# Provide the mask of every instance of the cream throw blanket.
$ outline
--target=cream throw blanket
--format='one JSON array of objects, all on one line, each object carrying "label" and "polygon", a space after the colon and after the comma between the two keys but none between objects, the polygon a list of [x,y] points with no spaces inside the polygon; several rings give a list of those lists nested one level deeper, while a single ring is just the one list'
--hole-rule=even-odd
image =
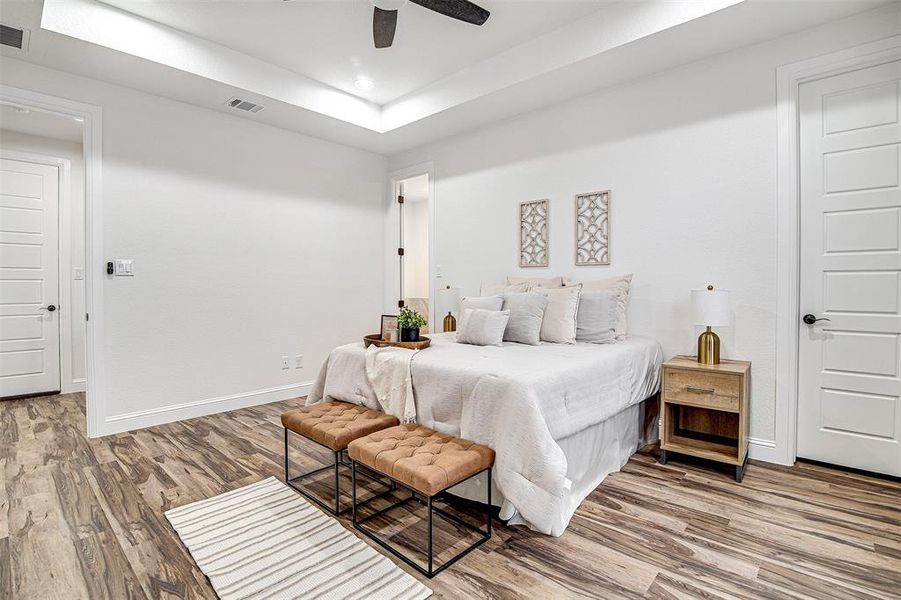
[{"label": "cream throw blanket", "polygon": [[380,348],[373,345],[366,349],[365,358],[365,368],[367,380],[376,396],[383,412],[395,416],[403,423],[416,423],[416,408],[412,383],[411,362],[417,351],[398,347],[388,347]]}]

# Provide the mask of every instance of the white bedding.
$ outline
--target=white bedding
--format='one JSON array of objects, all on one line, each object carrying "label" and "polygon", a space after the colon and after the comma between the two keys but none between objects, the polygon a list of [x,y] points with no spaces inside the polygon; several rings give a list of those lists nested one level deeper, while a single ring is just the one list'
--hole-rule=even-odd
[{"label": "white bedding", "polygon": [[[453,334],[433,334],[431,347],[416,354],[411,365],[418,424],[490,446],[496,451],[494,483],[510,505],[501,513],[503,518],[517,512],[519,519],[540,532],[560,536],[585,494],[573,490],[567,475],[567,459],[558,442],[609,419],[657,392],[663,351],[656,341],[635,336],[614,344],[543,344],[537,347],[505,342],[501,347],[481,347],[455,343]],[[363,346],[358,343],[335,348],[322,368],[306,403],[311,404],[330,398],[382,409],[366,378]]]}]

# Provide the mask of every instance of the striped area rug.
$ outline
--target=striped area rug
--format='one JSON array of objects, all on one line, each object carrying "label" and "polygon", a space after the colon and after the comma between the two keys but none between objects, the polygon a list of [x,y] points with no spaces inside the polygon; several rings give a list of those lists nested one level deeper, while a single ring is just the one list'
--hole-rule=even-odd
[{"label": "striped area rug", "polygon": [[221,599],[380,599],[419,600],[432,596],[430,590],[342,526],[339,522],[321,511],[276,478],[271,478],[233,491],[167,511],[165,515]]}]

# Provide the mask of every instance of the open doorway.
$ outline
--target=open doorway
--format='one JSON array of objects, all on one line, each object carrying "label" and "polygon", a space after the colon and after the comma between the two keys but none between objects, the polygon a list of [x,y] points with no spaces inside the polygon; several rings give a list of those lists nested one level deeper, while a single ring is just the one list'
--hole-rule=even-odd
[{"label": "open doorway", "polygon": [[85,165],[83,118],[4,101],[0,107],[0,275],[0,400],[85,392],[87,378],[86,351],[85,224]]},{"label": "open doorway", "polygon": [[[398,201],[397,205],[399,250],[399,299],[402,305],[413,309],[425,316],[431,327],[433,314],[430,263],[431,231],[431,213],[430,182],[428,172],[395,180],[395,190]],[[426,328],[424,332],[434,329]]]}]

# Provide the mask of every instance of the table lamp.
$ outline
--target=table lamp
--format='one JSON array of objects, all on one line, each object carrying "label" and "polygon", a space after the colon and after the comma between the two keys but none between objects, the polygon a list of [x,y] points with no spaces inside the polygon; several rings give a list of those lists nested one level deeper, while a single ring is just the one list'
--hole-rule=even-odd
[{"label": "table lamp", "polygon": [[730,325],[729,294],[728,290],[715,290],[713,285],[708,285],[705,290],[691,290],[692,317],[694,324],[706,327],[705,331],[698,338],[697,362],[708,365],[715,365],[720,363],[720,339],[712,330],[712,326],[726,326]]},{"label": "table lamp", "polygon": [[456,331],[457,322],[453,312],[459,311],[460,299],[459,289],[446,286],[446,288],[437,291],[438,301],[438,305],[441,309],[442,313],[447,312],[443,320],[443,332],[449,332]]}]

